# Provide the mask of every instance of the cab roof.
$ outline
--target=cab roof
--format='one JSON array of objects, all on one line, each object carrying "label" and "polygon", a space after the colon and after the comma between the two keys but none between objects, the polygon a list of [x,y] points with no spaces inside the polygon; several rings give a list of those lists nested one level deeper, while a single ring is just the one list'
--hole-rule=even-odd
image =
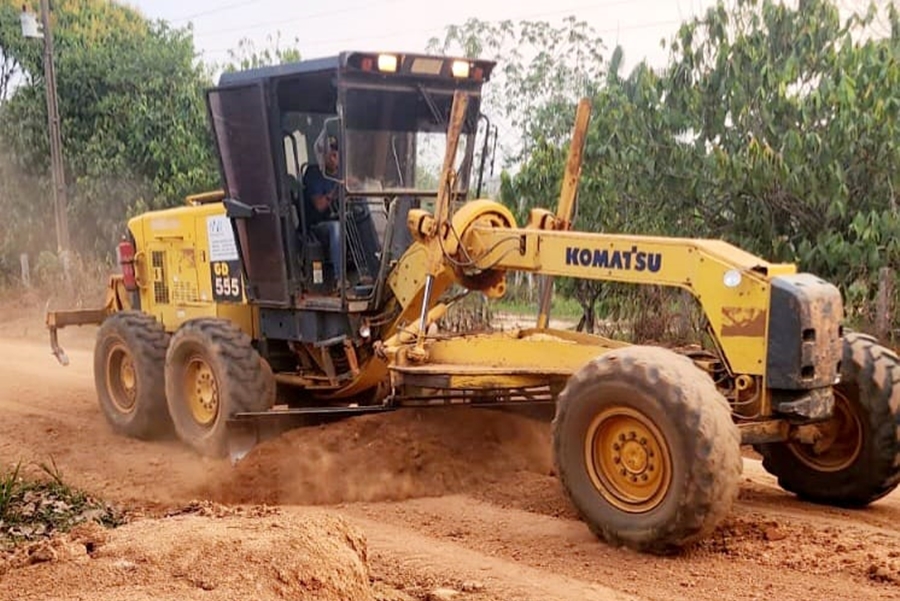
[{"label": "cab roof", "polygon": [[248,84],[286,77],[331,71],[336,72],[342,69],[355,69],[359,63],[361,57],[373,57],[383,54],[388,54],[398,57],[399,64],[409,64],[417,59],[431,59],[449,62],[456,61],[467,61],[479,68],[482,72],[483,82],[488,80],[491,72],[496,63],[492,61],[423,54],[407,53],[385,53],[373,52],[345,51],[335,56],[323,57],[276,65],[260,67],[241,71],[224,73],[220,76],[218,87],[225,87]]},{"label": "cab roof", "polygon": [[260,67],[241,71],[223,73],[219,80],[219,87],[252,83],[281,77],[327,71],[336,71],[340,64],[341,56],[332,56],[276,65]]}]

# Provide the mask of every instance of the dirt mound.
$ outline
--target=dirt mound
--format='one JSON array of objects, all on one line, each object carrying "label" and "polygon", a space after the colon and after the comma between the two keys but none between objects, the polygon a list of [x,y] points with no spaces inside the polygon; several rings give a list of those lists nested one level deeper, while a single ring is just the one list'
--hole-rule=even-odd
[{"label": "dirt mound", "polygon": [[394,413],[359,417],[328,425],[291,431],[256,448],[232,470],[204,491],[204,496],[221,502],[236,503],[300,504],[330,504],[355,501],[398,500],[414,497],[478,491],[523,472],[548,475],[552,468],[548,425],[510,413],[462,407],[398,411]]},{"label": "dirt mound", "polygon": [[65,536],[22,548],[0,561],[0,599],[89,598],[95,600],[131,599],[178,600],[201,597],[209,601],[240,599],[313,599],[323,601],[351,599],[372,600],[365,539],[341,518],[319,514],[283,515],[271,509],[227,509],[206,503],[191,506],[187,511],[160,519],[141,520],[108,532],[96,525],[80,526]]},{"label": "dirt mound", "polygon": [[711,555],[734,559],[750,559],[762,565],[783,570],[802,570],[807,573],[825,576],[841,573],[878,582],[894,585],[900,584],[900,544],[894,532],[878,528],[845,527],[847,519],[836,519],[832,522],[824,518],[814,523],[795,522],[779,516],[776,520],[770,515],[754,512],[749,512],[742,516],[731,516],[709,537],[699,542],[691,552],[700,557]]}]

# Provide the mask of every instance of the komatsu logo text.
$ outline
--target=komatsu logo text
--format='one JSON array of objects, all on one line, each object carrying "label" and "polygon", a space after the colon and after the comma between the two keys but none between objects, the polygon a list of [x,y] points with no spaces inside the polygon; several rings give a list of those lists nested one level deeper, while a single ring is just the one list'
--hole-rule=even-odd
[{"label": "komatsu logo text", "polygon": [[638,246],[633,246],[629,251],[589,249],[574,247],[566,247],[566,265],[572,265],[619,270],[625,270],[658,272],[661,268],[662,258],[661,253],[650,253],[638,250]]}]

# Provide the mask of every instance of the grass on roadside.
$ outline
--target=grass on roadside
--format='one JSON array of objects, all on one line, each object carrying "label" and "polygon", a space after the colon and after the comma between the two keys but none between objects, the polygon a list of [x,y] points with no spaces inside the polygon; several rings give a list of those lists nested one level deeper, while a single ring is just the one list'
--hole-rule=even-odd
[{"label": "grass on roadside", "polygon": [[124,517],[120,511],[108,504],[94,498],[66,483],[53,458],[48,461],[36,464],[39,473],[33,476],[26,476],[21,461],[13,467],[0,470],[0,549],[9,548],[19,543],[46,538],[58,532],[64,532],[79,524],[90,522],[95,522],[107,527],[115,527],[124,523]]},{"label": "grass on roadside", "polygon": [[[538,311],[538,303],[510,298],[509,299],[504,298],[491,303],[491,308],[494,313],[506,313],[520,315],[537,315]],[[553,298],[551,302],[551,315],[555,318],[565,319],[577,321],[582,315],[582,308],[575,299],[567,298],[557,294]]]}]

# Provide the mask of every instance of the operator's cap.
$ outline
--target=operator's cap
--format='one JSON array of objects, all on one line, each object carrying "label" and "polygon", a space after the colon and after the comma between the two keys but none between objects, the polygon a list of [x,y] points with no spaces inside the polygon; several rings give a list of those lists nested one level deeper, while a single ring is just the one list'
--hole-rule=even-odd
[{"label": "operator's cap", "polygon": [[339,150],[339,144],[338,137],[332,133],[329,133],[324,126],[323,128],[316,138],[314,145],[314,151],[317,163],[324,166],[326,157],[330,152]]}]

